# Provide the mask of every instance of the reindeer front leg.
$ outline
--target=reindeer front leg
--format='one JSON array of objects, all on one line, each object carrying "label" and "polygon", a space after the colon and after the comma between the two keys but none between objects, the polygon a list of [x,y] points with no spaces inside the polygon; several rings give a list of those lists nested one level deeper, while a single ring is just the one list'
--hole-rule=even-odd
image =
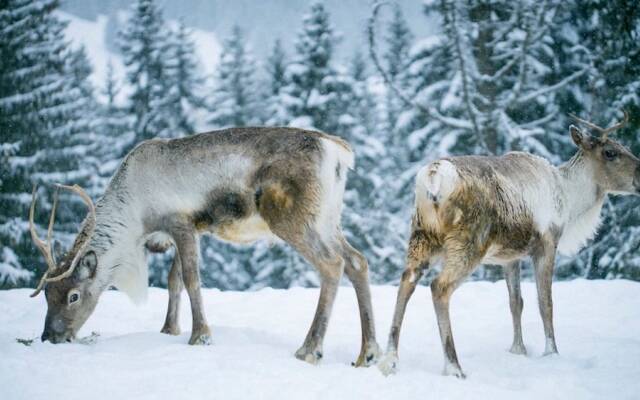
[{"label": "reindeer front leg", "polygon": [[554,268],[557,244],[556,240],[553,239],[550,234],[546,234],[541,239],[539,244],[534,250],[532,255],[534,264],[539,307],[543,323],[545,335],[545,348],[544,355],[556,354],[558,352],[555,339],[553,323],[552,283],[553,272]]},{"label": "reindeer front leg", "polygon": [[192,323],[192,333],[188,344],[195,345],[206,345],[211,344],[211,333],[204,314],[202,299],[200,289],[199,266],[199,252],[198,239],[196,233],[192,229],[182,228],[178,228],[173,236],[176,243],[176,256],[180,258],[180,262],[182,269],[182,274],[185,286],[190,299],[193,322]]},{"label": "reindeer front leg", "polygon": [[161,332],[172,335],[180,335],[179,318],[179,312],[181,293],[184,288],[179,253],[176,251],[168,278],[168,285],[169,299],[167,312],[165,322]]}]

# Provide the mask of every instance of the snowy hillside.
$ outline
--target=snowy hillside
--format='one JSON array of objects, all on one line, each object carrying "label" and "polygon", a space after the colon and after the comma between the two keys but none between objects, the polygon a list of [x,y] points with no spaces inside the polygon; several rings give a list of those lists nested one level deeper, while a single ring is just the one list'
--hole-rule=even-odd
[{"label": "snowy hillside", "polygon": [[[357,354],[360,338],[355,295],[350,287],[341,287],[325,342],[324,359],[318,367],[297,361],[292,355],[306,333],[318,295],[318,289],[264,290],[244,293],[203,290],[205,305],[215,342],[211,347],[188,347],[190,323],[186,293],[182,303],[182,336],[172,337],[158,333],[164,319],[167,292],[154,288],[146,305],[136,308],[119,292],[107,292],[80,335],[96,331],[101,334],[96,345],[34,343],[30,348],[15,342],[15,338],[32,338],[40,334],[46,306],[43,295],[32,301],[29,290],[0,291],[0,399],[154,399],[159,398],[182,399],[300,399],[399,399],[422,398],[461,399],[514,399],[633,399],[640,394],[640,284],[627,281],[575,281],[554,284],[556,334],[561,356],[541,358],[544,344],[533,283],[523,283],[524,302],[523,327],[529,357],[516,356],[507,352],[511,339],[511,323],[504,280],[496,283],[478,282],[464,284],[453,298],[452,319],[461,362],[468,375],[466,382],[440,375],[443,360],[428,288],[419,287],[408,309],[401,342],[399,374],[385,379],[376,368],[356,369],[349,365]],[[372,288],[380,344],[385,343],[397,288],[386,286]]]},{"label": "snowy hillside", "polygon": [[[70,41],[74,47],[79,46],[84,46],[94,72],[90,76],[91,83],[98,89],[96,93],[98,99],[104,101],[102,94],[107,76],[108,62],[112,63],[114,70],[114,76],[118,82],[124,82],[125,70],[121,55],[111,50],[108,45],[107,34],[109,19],[103,15],[98,15],[95,21],[84,19],[65,12],[60,11],[56,13],[62,20],[69,22],[65,31],[65,38]],[[192,38],[194,42],[196,55],[205,75],[212,75],[220,57],[221,45],[214,33],[198,29],[192,29]],[[123,103],[131,91],[125,87],[118,95],[118,102]],[[169,25],[175,28],[176,21],[170,20]],[[121,18],[126,20],[126,13],[120,12]]]}]

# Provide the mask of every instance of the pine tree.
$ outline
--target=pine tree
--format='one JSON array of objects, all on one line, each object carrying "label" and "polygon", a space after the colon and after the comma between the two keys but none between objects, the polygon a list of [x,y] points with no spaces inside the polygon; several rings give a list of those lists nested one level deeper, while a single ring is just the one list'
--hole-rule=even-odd
[{"label": "pine tree", "polygon": [[134,117],[133,127],[135,134],[134,144],[146,139],[155,137],[170,127],[169,114],[165,112],[167,87],[167,69],[165,58],[169,52],[168,34],[161,10],[152,0],[137,0],[131,10],[131,15],[123,31],[119,33],[120,48],[127,71],[127,82],[134,89],[129,100],[129,111]]},{"label": "pine tree", "polygon": [[[385,38],[386,50],[383,55],[387,72],[391,81],[395,85],[402,90],[407,90],[408,86],[408,71],[410,56],[409,51],[413,37],[400,9],[397,5],[393,10],[392,18],[388,25]],[[394,134],[393,136],[399,139],[402,135],[395,135],[397,118],[404,107],[402,102],[393,91],[388,90],[385,101],[386,111],[386,129]]]},{"label": "pine tree", "polygon": [[97,170],[97,178],[96,192],[103,193],[110,179],[116,171],[127,151],[134,145],[135,135],[132,128],[133,124],[132,117],[127,111],[126,107],[121,106],[116,102],[122,87],[122,83],[118,82],[114,74],[113,64],[110,60],[107,66],[107,75],[105,78],[105,86],[102,92],[102,96],[105,100],[105,104],[101,104],[99,109],[100,113],[98,125],[98,130],[100,134],[100,146],[95,150],[96,157],[100,160],[100,164]]},{"label": "pine tree", "polygon": [[210,105],[212,116],[210,123],[218,127],[255,125],[259,123],[261,119],[258,114],[259,94],[257,82],[254,75],[255,63],[253,56],[246,45],[244,34],[239,26],[235,25],[232,29],[231,35],[224,42],[222,53],[215,77],[215,87],[212,101]]},{"label": "pine tree", "polygon": [[[58,1],[41,1],[9,0],[0,9],[0,121],[2,159],[2,188],[0,196],[0,235],[2,268],[0,274],[10,271],[8,275],[0,276],[0,285],[15,285],[18,279],[25,281],[30,275],[23,272],[25,265],[45,265],[37,257],[28,234],[27,212],[31,199],[30,193],[34,183],[77,183],[83,185],[91,174],[79,161],[86,155],[92,138],[91,111],[93,105],[90,87],[86,79],[90,70],[83,50],[71,50],[64,38],[65,24],[56,17],[54,12],[58,6]],[[67,206],[60,209],[57,215],[56,236],[64,241],[76,228],[75,224],[86,211],[74,198],[60,198]],[[51,205],[45,196],[46,188],[41,186],[38,207],[38,219],[46,214]]]},{"label": "pine tree", "polygon": [[205,108],[205,102],[199,92],[204,85],[204,80],[200,73],[200,69],[195,51],[195,46],[191,37],[191,33],[181,20],[176,29],[171,31],[166,64],[166,73],[165,86],[169,88],[166,94],[166,110],[171,121],[169,128],[171,132],[161,136],[175,137],[194,133],[196,128],[193,116],[197,110]]},{"label": "pine tree", "polygon": [[[562,16],[567,23],[555,28],[564,40],[556,51],[565,53],[565,59],[561,65],[564,71],[575,68],[573,58],[577,48],[590,54],[594,67],[590,72],[589,79],[573,88],[562,100],[561,105],[564,114],[571,112],[581,115],[602,126],[622,118],[621,110],[625,110],[632,116],[629,125],[626,129],[616,132],[616,138],[626,145],[637,155],[640,151],[640,139],[636,133],[640,122],[636,117],[640,111],[640,93],[636,79],[640,74],[640,6],[637,2],[621,0],[614,1],[576,0],[566,7]],[[580,252],[577,257],[561,258],[557,271],[558,275],[565,278],[579,276],[590,278],[621,278],[640,279],[640,258],[636,252],[640,242],[640,213],[637,199],[630,197],[612,198],[605,205],[603,212],[603,223],[599,234],[591,244]]]},{"label": "pine tree", "polygon": [[373,135],[378,124],[376,99],[374,94],[369,89],[369,75],[364,57],[361,52],[356,51],[350,61],[348,72],[348,84],[350,87],[351,97],[349,109],[358,126],[363,130],[365,135]]},{"label": "pine tree", "polygon": [[337,43],[337,38],[332,27],[329,14],[322,3],[313,3],[308,14],[303,17],[303,30],[299,33],[296,45],[296,54],[293,62],[287,67],[287,76],[290,81],[289,85],[285,88],[288,112],[292,119],[289,124],[296,126],[308,128],[313,128],[336,134],[345,134],[353,122],[353,117],[348,114],[348,105],[352,89],[349,84],[345,71],[332,65],[334,53],[334,48]]},{"label": "pine tree", "polygon": [[287,60],[287,56],[283,47],[281,40],[277,39],[274,44],[271,54],[267,57],[266,66],[267,77],[264,100],[266,104],[265,121],[265,125],[276,126],[286,125],[290,119],[286,107],[286,97],[284,89],[288,84],[286,76]]},{"label": "pine tree", "polygon": [[395,197],[393,178],[395,170],[395,154],[392,148],[386,147],[394,140],[394,135],[385,129],[386,119],[379,117],[385,99],[370,89],[370,79],[362,53],[356,52],[351,60],[348,74],[352,91],[350,104],[348,108],[355,119],[346,136],[356,152],[357,156],[354,171],[349,175],[345,197],[345,209],[343,213],[344,232],[348,240],[366,256],[369,261],[372,282],[387,282],[397,275],[403,259],[404,240],[400,226],[394,218],[394,214],[389,210],[390,202]]}]

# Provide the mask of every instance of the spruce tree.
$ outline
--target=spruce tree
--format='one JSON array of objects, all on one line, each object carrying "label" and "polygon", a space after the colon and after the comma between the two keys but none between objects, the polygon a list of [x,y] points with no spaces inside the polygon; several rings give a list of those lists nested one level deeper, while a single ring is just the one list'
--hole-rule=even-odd
[{"label": "spruce tree", "polygon": [[[405,19],[399,6],[393,8],[392,20],[388,23],[385,37],[386,51],[384,52],[383,57],[388,74],[393,84],[402,90],[407,90],[408,86],[408,71],[410,56],[409,51],[413,38]],[[400,141],[401,135],[395,135],[396,129],[396,123],[400,113],[405,106],[393,91],[387,90],[385,101],[386,110],[385,114],[386,118],[386,124],[385,128],[396,138]]]},{"label": "spruce tree", "polygon": [[238,25],[234,25],[231,34],[224,42],[219,64],[215,76],[214,89],[210,106],[212,116],[209,122],[217,127],[242,126],[259,124],[261,119],[258,114],[259,108],[259,92],[255,75],[255,62],[253,56],[247,47],[243,31]]},{"label": "spruce tree", "polygon": [[348,106],[352,89],[346,76],[346,70],[333,66],[334,48],[337,43],[337,38],[332,27],[329,14],[322,3],[313,3],[308,14],[303,17],[303,26],[296,43],[296,53],[293,62],[287,67],[287,77],[291,80],[285,90],[287,97],[287,110],[292,119],[289,124],[296,126],[308,128],[313,128],[336,134],[345,134],[353,122],[353,117],[348,114]]},{"label": "spruce tree", "polygon": [[[622,110],[627,111],[631,117],[627,128],[616,132],[614,137],[628,147],[636,154],[640,153],[640,138],[637,133],[640,122],[637,116],[640,111],[640,93],[636,79],[640,74],[640,4],[634,1],[618,0],[614,1],[576,0],[563,9],[562,19],[567,22],[555,28],[558,36],[565,40],[555,49],[565,56],[560,69],[567,74],[575,68],[576,49],[589,52],[593,65],[588,78],[573,87],[561,99],[560,107],[565,115],[570,112],[601,125],[608,125],[622,118]],[[640,279],[640,258],[637,251],[640,241],[640,214],[637,198],[631,197],[610,197],[603,210],[603,224],[594,242],[581,251],[577,257],[561,258],[556,272],[562,278],[581,276],[592,279],[617,278]]]},{"label": "spruce tree", "polygon": [[201,94],[204,84],[204,80],[200,73],[200,69],[190,31],[181,19],[176,29],[170,32],[169,46],[166,64],[166,77],[164,85],[169,88],[166,94],[166,110],[170,119],[170,132],[161,136],[176,137],[196,133],[194,114],[206,106]]},{"label": "spruce tree", "polygon": [[343,223],[345,235],[351,244],[361,251],[370,262],[370,274],[373,282],[387,282],[398,274],[398,270],[402,264],[404,243],[401,226],[397,222],[390,207],[396,194],[394,190],[395,158],[397,154],[388,146],[393,140],[394,135],[383,127],[386,123],[385,118],[380,116],[384,111],[384,97],[372,90],[369,73],[362,54],[356,51],[350,61],[348,77],[352,92],[349,108],[354,120],[346,136],[357,155],[354,171],[349,174],[345,196],[345,208],[343,212]]},{"label": "spruce tree", "polygon": [[167,74],[166,57],[169,52],[168,33],[161,10],[153,0],[137,0],[131,9],[131,15],[123,31],[119,33],[120,48],[127,71],[127,82],[133,89],[129,102],[129,113],[134,116],[133,127],[135,134],[135,139],[131,146],[143,140],[155,137],[170,127],[169,115],[165,112],[167,87]]},{"label": "spruce tree", "polygon": [[265,125],[278,126],[286,125],[291,118],[288,114],[286,109],[287,98],[284,89],[288,83],[286,75],[287,60],[287,56],[283,47],[281,40],[277,38],[271,52],[266,61],[265,67],[267,76],[264,99],[266,106],[266,111],[264,117]]},{"label": "spruce tree", "polygon": [[[23,272],[27,265],[45,266],[29,238],[27,218],[33,184],[40,184],[37,220],[44,219],[51,206],[46,195],[51,183],[77,183],[84,186],[91,172],[83,168],[80,162],[86,155],[91,143],[91,90],[86,78],[90,70],[83,52],[71,50],[64,38],[65,25],[54,13],[58,6],[58,1],[5,0],[0,10],[0,125],[3,174],[1,180],[0,209],[0,251],[1,259],[0,285],[14,285],[32,276]],[[86,211],[74,198],[65,196],[60,199],[66,204],[57,212],[56,237],[67,242],[76,228],[75,224]]]},{"label": "spruce tree", "polygon": [[114,74],[113,64],[109,61],[107,68],[107,75],[105,78],[105,86],[101,94],[105,101],[99,108],[100,114],[98,122],[100,137],[102,143],[100,147],[96,149],[96,155],[100,161],[96,179],[98,180],[97,191],[103,193],[110,179],[116,171],[126,153],[134,144],[135,136],[133,130],[133,117],[127,112],[127,108],[117,103],[117,99],[122,89],[122,83],[118,82]]}]

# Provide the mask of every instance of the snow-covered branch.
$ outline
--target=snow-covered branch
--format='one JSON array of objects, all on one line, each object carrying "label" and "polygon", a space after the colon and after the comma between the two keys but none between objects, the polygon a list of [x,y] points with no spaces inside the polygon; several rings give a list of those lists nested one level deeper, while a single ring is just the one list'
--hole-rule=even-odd
[{"label": "snow-covered branch", "polygon": [[581,77],[589,71],[589,67],[588,66],[572,74],[558,82],[552,85],[543,87],[520,97],[515,99],[515,104],[523,104],[539,96],[554,92],[559,90]]},{"label": "snow-covered branch", "polygon": [[469,129],[473,127],[468,121],[451,117],[446,117],[440,114],[435,108],[422,105],[412,99],[403,91],[399,89],[381,64],[376,50],[375,33],[375,26],[379,10],[385,5],[395,5],[395,3],[387,2],[375,2],[372,7],[372,13],[369,19],[367,27],[367,34],[369,46],[369,53],[374,65],[382,77],[385,83],[396,95],[401,100],[410,107],[415,107],[426,115],[435,119],[447,126],[460,129]]},{"label": "snow-covered branch", "polygon": [[479,126],[476,110],[472,103],[469,85],[470,84],[468,75],[466,55],[463,50],[462,39],[460,36],[460,31],[457,25],[455,2],[447,4],[446,12],[448,12],[452,27],[452,33],[454,38],[455,50],[457,54],[462,80],[463,97],[467,113],[471,121],[474,133],[479,146],[486,152],[488,152],[488,148],[485,140],[484,135]]}]

